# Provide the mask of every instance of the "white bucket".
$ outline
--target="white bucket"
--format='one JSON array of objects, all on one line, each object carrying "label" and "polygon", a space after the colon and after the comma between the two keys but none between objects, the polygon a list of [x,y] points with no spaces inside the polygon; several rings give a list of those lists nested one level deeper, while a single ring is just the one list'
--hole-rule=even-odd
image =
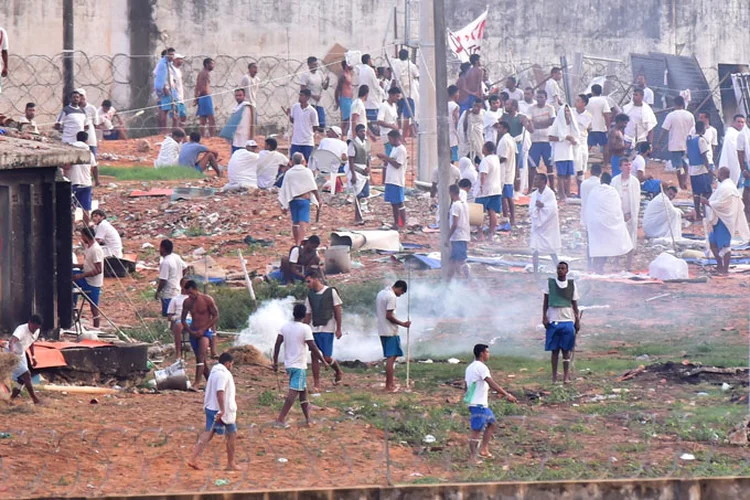
[{"label": "white bucket", "polygon": [[165,369],[155,371],[154,375],[157,389],[160,390],[188,390],[190,387],[189,379],[185,370],[185,363],[181,360],[179,360]]},{"label": "white bucket", "polygon": [[334,245],[325,250],[325,270],[326,274],[332,274],[349,273],[351,269],[350,251],[350,247],[346,245]]}]

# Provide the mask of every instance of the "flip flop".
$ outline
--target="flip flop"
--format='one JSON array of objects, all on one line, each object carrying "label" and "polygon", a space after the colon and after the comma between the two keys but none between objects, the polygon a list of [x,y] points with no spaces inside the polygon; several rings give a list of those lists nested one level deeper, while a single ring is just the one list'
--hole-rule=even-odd
[{"label": "flip flop", "polygon": [[478,456],[479,457],[483,459],[494,459],[494,456],[490,453],[485,454],[479,453]]},{"label": "flip flop", "polygon": [[287,429],[291,426],[287,423],[274,422],[272,425],[273,428],[282,429]]}]

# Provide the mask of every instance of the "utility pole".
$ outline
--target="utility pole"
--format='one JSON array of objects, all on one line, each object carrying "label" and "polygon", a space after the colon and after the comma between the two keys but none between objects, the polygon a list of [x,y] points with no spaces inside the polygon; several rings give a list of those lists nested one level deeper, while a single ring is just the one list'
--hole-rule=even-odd
[{"label": "utility pole", "polygon": [[437,136],[436,109],[435,83],[434,79],[436,62],[435,51],[434,14],[433,0],[420,0],[419,55],[419,63],[420,69],[418,137],[418,160],[417,179],[422,182],[431,182],[433,169],[437,168],[438,162]]},{"label": "utility pole", "polygon": [[437,152],[439,175],[438,198],[440,217],[441,268],[443,277],[447,276],[450,253],[449,242],[450,223],[449,212],[450,203],[449,190],[450,159],[451,157],[449,137],[450,118],[448,112],[446,34],[444,0],[434,0],[433,12],[435,67],[434,77],[437,126]]},{"label": "utility pole", "polygon": [[74,88],[74,5],[74,0],[63,0],[63,69],[64,87],[63,104],[66,104],[70,95]]}]

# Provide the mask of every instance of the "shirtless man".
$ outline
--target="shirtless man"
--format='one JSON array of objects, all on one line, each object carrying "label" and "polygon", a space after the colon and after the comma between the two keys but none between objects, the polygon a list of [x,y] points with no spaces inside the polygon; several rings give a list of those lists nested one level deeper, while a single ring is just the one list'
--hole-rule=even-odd
[{"label": "shirtless man", "polygon": [[345,138],[349,135],[349,130],[353,100],[352,67],[347,64],[345,60],[342,63],[342,73],[338,80],[337,86],[335,90],[334,99],[334,110],[338,108],[341,112],[342,133]]},{"label": "shirtless man", "polygon": [[[214,60],[210,58],[206,58],[203,62],[203,70],[201,70],[196,80],[195,90],[194,95],[196,100],[195,104],[200,123],[200,134],[205,137],[211,137],[216,135],[216,130],[214,112],[214,105],[211,93],[211,81],[210,72],[214,70],[215,64]],[[208,122],[208,127],[205,126]]]},{"label": "shirtless man", "polygon": [[302,245],[293,247],[292,248],[288,257],[282,257],[280,266],[285,284],[292,284],[296,281],[304,281],[307,271],[320,268],[320,258],[317,251],[321,241],[317,235],[312,235],[304,241]]},{"label": "shirtless man", "polygon": [[[183,285],[188,297],[184,302],[181,317],[182,326],[190,333],[190,341],[196,357],[196,371],[194,388],[198,390],[200,383],[201,372],[207,381],[210,371],[206,364],[206,357],[210,342],[214,334],[219,317],[219,313],[213,298],[205,294],[199,292],[198,287],[195,281],[191,280]],[[192,319],[188,321],[188,314]]]},{"label": "shirtless man", "polygon": [[630,119],[628,115],[624,114],[618,114],[615,118],[614,126],[609,130],[606,148],[606,153],[611,164],[612,177],[619,175],[621,171],[620,166],[620,160],[625,156],[626,150],[624,135],[624,131]]}]

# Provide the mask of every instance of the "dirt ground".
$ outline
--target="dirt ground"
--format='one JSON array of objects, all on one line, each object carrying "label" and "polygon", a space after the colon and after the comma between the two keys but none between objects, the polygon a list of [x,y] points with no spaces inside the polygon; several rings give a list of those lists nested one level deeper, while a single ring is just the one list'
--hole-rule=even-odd
[{"label": "dirt ground", "polygon": [[[314,428],[302,428],[299,407],[292,409],[290,429],[271,428],[286,388],[286,377],[257,366],[236,366],[239,417],[238,459],[242,472],[223,472],[226,460],[221,439],[212,443],[204,456],[205,471],[190,470],[184,465],[203,421],[202,393],[141,391],[99,396],[42,392],[43,406],[33,406],[27,399],[12,405],[0,401],[1,431],[11,435],[0,440],[0,496],[7,498],[244,489],[342,486],[395,483],[749,474],[745,448],[729,444],[728,433],[746,412],[746,388],[737,377],[726,379],[731,389],[722,389],[722,378],[687,383],[647,366],[657,362],[686,362],[722,366],[747,366],[749,283],[745,273],[723,278],[710,277],[706,283],[640,284],[625,280],[582,279],[580,304],[602,306],[586,312],[578,346],[573,386],[551,385],[539,318],[527,316],[524,308],[508,311],[508,323],[499,329],[481,317],[445,318],[436,329],[434,343],[465,343],[468,354],[475,338],[497,338],[490,364],[495,379],[519,398],[517,406],[492,400],[500,424],[491,449],[496,459],[477,465],[466,461],[468,415],[459,390],[469,355],[456,365],[441,362],[412,364],[413,391],[392,395],[382,394],[383,365],[347,369],[344,386],[326,385],[322,396],[313,398]],[[224,182],[211,176],[197,181],[142,182],[105,179],[94,195],[123,236],[126,253],[136,253],[143,266],[134,278],[106,279],[101,302],[105,312],[120,325],[137,326],[141,315],[155,322],[159,306],[152,296],[159,255],[152,247],[168,236],[189,264],[200,247],[230,273],[241,270],[236,250],[243,250],[250,271],[260,274],[292,246],[290,221],[280,212],[273,193],[220,195],[198,200],[170,202],[167,198],[129,198],[131,190],[183,186],[220,187]],[[510,297],[539,309],[541,282],[520,268],[496,269],[474,264],[474,286],[497,297],[498,308]],[[401,241],[426,245],[426,251],[439,251],[438,235],[420,230],[435,220],[427,194],[407,199],[410,229],[403,232]],[[335,284],[361,283],[404,272],[402,264],[372,252],[353,256],[362,266],[330,280]],[[579,205],[560,205],[564,255],[573,258],[572,270],[585,269],[585,248],[580,244]],[[333,229],[352,227],[353,207],[337,199],[325,206],[309,233],[320,234],[325,246]],[[529,224],[527,208],[519,208],[519,226],[493,246],[471,244],[470,254],[513,255],[504,248],[527,249]],[[100,162],[124,167],[151,162],[155,151],[140,153],[134,141],[101,143],[101,153],[117,155],[118,160]],[[390,209],[374,197],[364,229],[377,229],[390,220]],[[636,257],[636,270],[643,270],[664,248],[642,243]],[[619,375],[642,364],[648,370],[628,381],[617,382]],[[272,247],[243,243],[246,236],[273,241]],[[210,138],[209,144],[228,156],[230,148],[222,141]],[[651,162],[647,172],[667,180],[659,163]],[[438,271],[419,271],[413,280],[434,280]],[[690,265],[691,277],[709,276],[707,270]],[[702,235],[701,226],[692,225],[684,231]],[[404,366],[398,366],[398,376],[404,385]]]}]

